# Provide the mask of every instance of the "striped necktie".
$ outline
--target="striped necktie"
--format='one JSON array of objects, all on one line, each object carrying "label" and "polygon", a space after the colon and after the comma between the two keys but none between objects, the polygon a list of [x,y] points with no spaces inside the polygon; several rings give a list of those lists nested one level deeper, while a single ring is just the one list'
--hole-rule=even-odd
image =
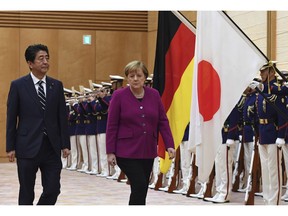
[{"label": "striped necktie", "polygon": [[46,98],[43,86],[42,87],[42,83],[45,83],[41,80],[40,80],[36,83],[39,85],[38,90],[38,95],[40,100],[41,106],[43,110],[44,111],[45,111],[46,99]]}]

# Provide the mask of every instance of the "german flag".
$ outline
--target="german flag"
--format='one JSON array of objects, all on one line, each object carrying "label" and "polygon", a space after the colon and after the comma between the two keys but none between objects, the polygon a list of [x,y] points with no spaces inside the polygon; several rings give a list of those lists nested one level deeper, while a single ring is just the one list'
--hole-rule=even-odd
[{"label": "german flag", "polygon": [[[158,16],[158,26],[156,50],[155,61],[153,76],[153,88],[155,88],[159,91],[170,125],[175,145],[175,150],[181,144],[186,126],[187,126],[190,120],[190,112],[192,89],[192,82],[194,63],[194,58],[196,34],[195,28],[181,13],[172,11],[159,11]],[[169,169],[171,163],[167,151],[165,154],[165,146],[162,138],[160,134],[158,144],[158,154],[160,158],[160,171],[165,174]]]}]

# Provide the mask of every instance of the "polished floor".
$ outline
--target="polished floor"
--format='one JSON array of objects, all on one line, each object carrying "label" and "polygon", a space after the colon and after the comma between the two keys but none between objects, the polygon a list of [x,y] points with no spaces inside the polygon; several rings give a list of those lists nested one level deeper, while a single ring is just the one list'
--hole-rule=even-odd
[{"label": "polished floor", "polygon": [[[108,179],[74,171],[69,171],[63,168],[61,180],[61,193],[58,199],[57,206],[117,206],[127,206],[130,191],[130,187],[126,183],[118,182],[115,180]],[[229,206],[233,205],[244,206],[244,193],[232,192],[230,203],[220,204],[216,204],[178,194],[169,193],[161,191],[157,191],[153,189],[149,189],[147,199],[147,205],[152,206]],[[16,168],[16,163],[0,163],[0,206],[10,206],[17,205],[18,187],[19,189]],[[36,203],[41,192],[41,184],[40,171],[38,174],[35,189],[35,203]],[[255,196],[255,206],[259,206],[263,205],[263,201],[261,197]],[[288,205],[288,202],[281,202],[281,205]]]}]

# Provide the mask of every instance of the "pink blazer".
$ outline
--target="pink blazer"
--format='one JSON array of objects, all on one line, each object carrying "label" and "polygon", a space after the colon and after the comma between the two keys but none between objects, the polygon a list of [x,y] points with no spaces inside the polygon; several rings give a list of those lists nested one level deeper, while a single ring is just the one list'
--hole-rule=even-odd
[{"label": "pink blazer", "polygon": [[134,97],[129,87],[125,87],[125,88],[117,90],[113,93],[108,112],[108,118],[106,134],[106,153],[114,153],[117,157],[142,159],[155,158],[157,155],[157,150],[158,132],[161,132],[166,149],[170,147],[174,148],[174,142],[168,120],[158,91],[149,87],[144,87],[145,94],[141,102]]}]

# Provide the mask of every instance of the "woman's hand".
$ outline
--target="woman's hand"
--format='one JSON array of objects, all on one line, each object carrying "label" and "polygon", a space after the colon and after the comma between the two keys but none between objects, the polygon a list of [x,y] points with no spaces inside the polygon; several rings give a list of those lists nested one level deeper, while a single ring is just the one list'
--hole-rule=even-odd
[{"label": "woman's hand", "polygon": [[176,152],[174,148],[168,148],[167,150],[168,152],[169,158],[171,161],[174,157],[175,159]]},{"label": "woman's hand", "polygon": [[116,157],[115,154],[111,153],[109,154],[107,154],[107,156],[108,164],[114,167],[116,165],[117,165]]}]

